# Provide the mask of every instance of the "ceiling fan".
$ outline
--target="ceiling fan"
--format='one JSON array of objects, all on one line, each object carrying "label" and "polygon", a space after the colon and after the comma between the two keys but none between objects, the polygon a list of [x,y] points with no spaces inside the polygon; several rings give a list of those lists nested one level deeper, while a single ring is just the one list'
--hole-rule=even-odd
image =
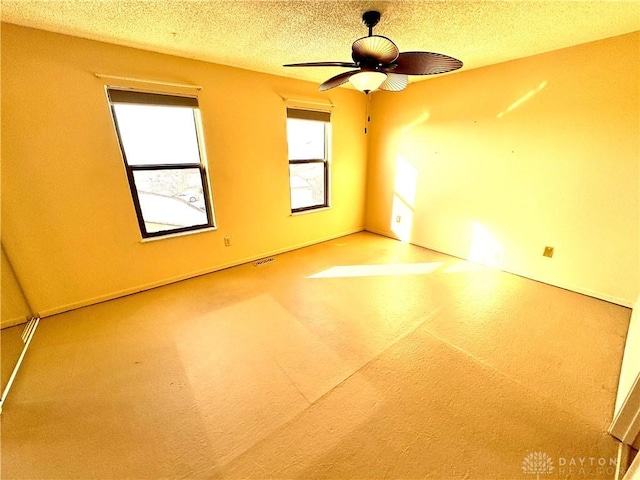
[{"label": "ceiling fan", "polygon": [[362,23],[370,29],[368,36],[360,38],[352,44],[352,56],[353,62],[342,62],[336,61],[287,64],[284,67],[307,67],[326,66],[355,68],[357,69],[339,74],[327,80],[319,86],[319,91],[325,91],[350,81],[355,88],[367,94],[373,90],[400,91],[405,89],[408,83],[408,75],[431,75],[444,73],[456,70],[462,67],[463,63],[457,59],[443,54],[418,51],[400,53],[397,47],[389,38],[373,34],[373,27],[377,25],[382,15],[377,11],[367,11],[362,16]]}]

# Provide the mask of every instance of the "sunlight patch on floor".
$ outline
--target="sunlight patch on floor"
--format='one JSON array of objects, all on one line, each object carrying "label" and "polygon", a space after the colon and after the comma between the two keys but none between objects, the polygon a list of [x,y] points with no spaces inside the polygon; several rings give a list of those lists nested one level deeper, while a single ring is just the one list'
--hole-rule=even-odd
[{"label": "sunlight patch on floor", "polygon": [[352,277],[388,276],[405,275],[417,275],[428,274],[434,271],[444,264],[442,262],[429,262],[425,263],[395,264],[352,265],[350,266],[336,266],[307,277],[308,278],[329,278]]}]

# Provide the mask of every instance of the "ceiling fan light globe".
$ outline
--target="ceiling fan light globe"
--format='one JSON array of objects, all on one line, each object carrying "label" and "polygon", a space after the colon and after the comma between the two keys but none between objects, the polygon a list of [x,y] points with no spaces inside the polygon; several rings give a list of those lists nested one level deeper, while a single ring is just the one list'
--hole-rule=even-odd
[{"label": "ceiling fan light globe", "polygon": [[385,73],[377,71],[362,71],[351,76],[349,80],[357,90],[367,93],[378,89],[381,84],[386,80],[387,76]]}]

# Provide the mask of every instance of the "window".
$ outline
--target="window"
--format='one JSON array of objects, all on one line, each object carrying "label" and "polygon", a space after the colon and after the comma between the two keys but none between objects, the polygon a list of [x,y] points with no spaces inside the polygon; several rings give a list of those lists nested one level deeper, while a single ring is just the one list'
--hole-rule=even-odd
[{"label": "window", "polygon": [[290,185],[291,213],[312,210],[329,206],[329,167],[328,154],[329,146],[330,112],[306,110],[287,108],[287,133]]},{"label": "window", "polygon": [[201,124],[197,98],[108,88],[107,92],[141,233],[143,238],[157,237],[175,233],[197,230],[214,226],[205,164],[204,145],[201,135]]}]

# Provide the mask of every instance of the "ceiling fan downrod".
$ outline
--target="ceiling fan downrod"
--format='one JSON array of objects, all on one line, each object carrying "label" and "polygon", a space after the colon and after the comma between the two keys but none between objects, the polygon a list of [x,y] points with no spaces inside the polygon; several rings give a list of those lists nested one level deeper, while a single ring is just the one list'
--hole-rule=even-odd
[{"label": "ceiling fan downrod", "polygon": [[368,27],[369,31],[368,35],[371,36],[373,35],[373,28],[380,22],[381,15],[379,11],[365,11],[362,16],[362,23]]}]

